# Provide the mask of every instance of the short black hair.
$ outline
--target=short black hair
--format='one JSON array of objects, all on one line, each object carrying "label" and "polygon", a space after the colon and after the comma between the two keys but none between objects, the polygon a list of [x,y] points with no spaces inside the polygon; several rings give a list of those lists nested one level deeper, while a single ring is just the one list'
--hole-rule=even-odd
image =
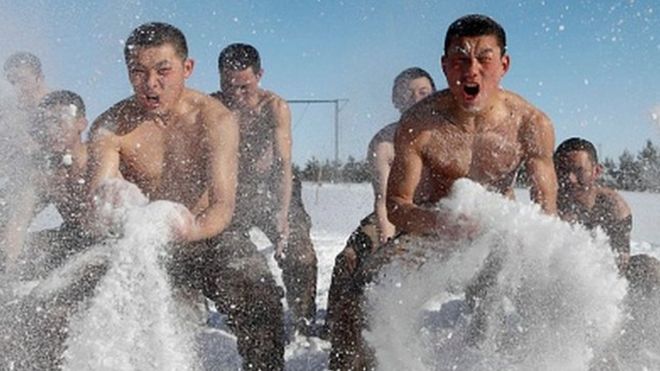
[{"label": "short black hair", "polygon": [[583,151],[587,153],[594,164],[598,164],[598,158],[596,149],[594,145],[589,141],[585,139],[577,137],[572,137],[562,142],[557,148],[552,158],[557,166],[569,152],[579,151]]},{"label": "short black hair", "polygon": [[461,17],[455,21],[448,27],[444,43],[444,52],[447,56],[451,42],[458,37],[467,37],[486,36],[490,35],[495,36],[502,55],[506,55],[506,34],[502,26],[493,19],[487,16],[479,14],[471,14]]},{"label": "short black hair", "polygon": [[140,25],[132,31],[125,43],[124,52],[126,64],[130,63],[131,58],[137,49],[147,47],[158,47],[167,44],[172,44],[177,55],[184,60],[188,58],[188,48],[185,36],[178,28],[169,24],[160,22],[151,22]]},{"label": "short black hair", "polygon": [[402,91],[406,89],[407,85],[409,82],[418,78],[427,78],[431,85],[433,91],[437,90],[436,89],[434,82],[431,76],[428,72],[421,68],[417,67],[412,67],[405,70],[398,74],[394,80],[392,91],[392,101],[396,109],[400,109],[405,103],[401,100]]},{"label": "short black hair", "polygon": [[258,73],[261,69],[261,62],[259,54],[256,48],[249,44],[235,43],[224,48],[220,53],[218,59],[218,69],[221,74],[223,70],[242,71],[249,67],[253,70],[254,73]]},{"label": "short black hair", "polygon": [[72,106],[76,108],[71,110],[71,114],[76,118],[84,118],[86,114],[86,108],[83,100],[79,95],[74,92],[66,90],[58,90],[47,94],[40,102],[36,111],[36,117],[34,118],[30,133],[35,139],[42,140],[46,139],[47,127],[48,125],[52,125],[52,123],[48,122],[48,113],[53,109],[60,106]]},{"label": "short black hair", "polygon": [[29,67],[34,73],[38,75],[42,75],[42,67],[40,59],[35,55],[29,52],[18,52],[13,54],[7,58],[4,64],[4,70],[5,74],[14,69],[22,67]]}]

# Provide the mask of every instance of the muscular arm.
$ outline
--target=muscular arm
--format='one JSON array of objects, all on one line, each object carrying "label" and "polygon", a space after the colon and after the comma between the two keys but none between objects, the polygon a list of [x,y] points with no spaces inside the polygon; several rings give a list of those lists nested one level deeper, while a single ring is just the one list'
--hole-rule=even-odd
[{"label": "muscular arm", "polygon": [[377,224],[380,242],[385,242],[395,234],[395,226],[388,220],[386,199],[387,193],[387,184],[394,153],[393,143],[382,137],[379,132],[372,140],[369,147],[367,158],[372,176],[372,185],[374,192],[374,209],[377,220]]},{"label": "muscular arm", "polygon": [[222,232],[230,224],[234,210],[237,179],[237,171],[239,135],[238,125],[235,117],[227,111],[213,108],[206,116],[204,123],[207,127],[207,134],[205,139],[208,140],[209,160],[209,168],[208,207],[196,214],[194,224],[188,233],[182,237],[188,241],[196,241],[213,237]]},{"label": "muscular arm", "polygon": [[112,120],[111,115],[106,113],[94,122],[92,126],[91,137],[91,142],[88,148],[89,159],[88,176],[90,187],[90,194],[93,198],[103,181],[110,178],[120,178],[121,174],[119,170],[120,156],[119,152],[120,148],[119,138],[111,131],[107,127],[111,125],[110,120]]},{"label": "muscular arm", "polygon": [[533,201],[539,204],[546,213],[553,214],[557,212],[557,181],[553,161],[553,154],[555,141],[553,125],[547,117],[543,113],[536,111],[524,125],[522,135],[523,149],[525,152],[526,169],[528,173],[530,184],[530,196]]},{"label": "muscular arm", "polygon": [[288,239],[289,229],[288,218],[292,192],[292,176],[291,153],[292,142],[291,131],[291,116],[289,108],[285,101],[276,98],[273,104],[272,111],[275,127],[275,140],[274,147],[275,153],[276,169],[278,177],[278,191],[279,209],[276,215],[276,226],[279,237],[285,241]]},{"label": "muscular arm", "polygon": [[441,224],[437,212],[418,206],[414,202],[414,193],[420,182],[423,167],[422,154],[422,148],[424,140],[424,134],[413,128],[403,121],[395,136],[394,144],[395,154],[387,185],[387,200],[388,218],[398,229],[415,234],[425,234],[437,231]]}]

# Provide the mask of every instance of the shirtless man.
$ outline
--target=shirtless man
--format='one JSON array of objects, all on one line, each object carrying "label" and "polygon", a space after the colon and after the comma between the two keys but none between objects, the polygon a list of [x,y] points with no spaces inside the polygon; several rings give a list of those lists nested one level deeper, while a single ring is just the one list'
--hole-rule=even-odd
[{"label": "shirtless man", "polygon": [[26,52],[19,52],[13,54],[6,59],[3,68],[5,78],[13,88],[17,101],[7,102],[0,102],[0,132],[2,132],[2,145],[0,149],[0,173],[7,177],[8,181],[0,187],[0,229],[5,227],[9,217],[16,210],[21,208],[19,200],[13,197],[13,194],[18,193],[30,183],[29,175],[32,169],[31,157],[36,150],[38,146],[28,133],[28,128],[37,105],[48,92],[40,59],[33,54]]},{"label": "shirtless man", "polygon": [[180,30],[166,23],[147,23],[136,28],[126,41],[124,52],[130,81],[136,94],[117,103],[97,119],[93,125],[90,152],[91,189],[97,199],[110,202],[122,192],[104,182],[111,178],[122,178],[137,185],[150,200],[168,200],[183,205],[180,220],[172,224],[177,243],[170,269],[174,285],[200,290],[216,303],[218,310],[228,314],[230,325],[237,334],[238,349],[244,360],[244,369],[283,369],[284,362],[282,310],[279,291],[263,257],[238,233],[228,230],[234,209],[236,188],[239,133],[234,115],[216,99],[185,86],[185,80],[192,74],[194,63],[189,57],[185,38]]},{"label": "shirtless man", "polygon": [[[333,353],[331,357],[331,368],[335,361],[341,358],[340,354],[353,352],[354,339],[360,335],[352,332],[356,325],[359,303],[350,295],[353,279],[352,273],[365,257],[395,235],[395,226],[387,219],[386,200],[386,187],[391,165],[394,158],[394,136],[398,126],[398,121],[383,127],[371,140],[368,148],[367,159],[372,175],[372,186],[374,190],[374,211],[360,222],[360,226],[351,234],[344,249],[336,256],[328,298],[328,306],[326,320],[326,329],[333,345]],[[395,78],[392,93],[392,102],[401,114],[416,103],[435,91],[435,85],[430,75],[421,68],[413,67],[403,71]]]},{"label": "shirtless man", "polygon": [[34,54],[26,52],[18,52],[10,56],[5,62],[4,67],[4,71],[6,79],[14,88],[17,94],[19,108],[26,110],[34,110],[40,101],[48,92],[40,60]]},{"label": "shirtless man", "polygon": [[[47,94],[36,108],[29,132],[38,146],[32,157],[32,167],[29,171],[29,180],[11,196],[19,207],[10,214],[8,224],[3,236],[3,249],[6,253],[4,284],[14,287],[16,280],[27,281],[44,278],[54,269],[64,264],[68,258],[92,245],[94,240],[84,227],[88,209],[86,201],[87,187],[85,180],[87,160],[87,145],[81,141],[81,134],[87,125],[85,106],[81,97],[70,91],[61,90]],[[11,295],[0,300],[0,333],[0,338],[10,341],[0,341],[0,368],[27,369],[55,369],[61,360],[68,319],[76,311],[81,300],[92,293],[97,280],[107,268],[100,264],[91,264],[84,267],[77,279],[63,290],[58,290],[49,295]],[[28,233],[27,229],[37,213],[50,204],[54,205],[62,219],[62,224],[57,228]]]},{"label": "shirtless man", "polygon": [[[39,147],[38,152],[32,156],[35,168],[31,176],[31,181],[27,184],[14,196],[20,206],[11,214],[3,240],[6,250],[6,268],[8,273],[20,273],[25,278],[38,274],[37,269],[44,273],[60,263],[68,255],[88,245],[89,237],[81,227],[87,211],[86,203],[80,201],[86,199],[86,185],[84,180],[87,161],[87,146],[80,138],[87,125],[84,101],[75,93],[63,90],[50,93],[43,98],[37,109],[30,133]],[[41,231],[28,235],[27,230],[33,217],[48,204],[54,204],[63,221],[58,229]],[[24,243],[27,237],[30,240],[26,249]],[[26,269],[17,270],[21,266]]]},{"label": "shirtless man", "polygon": [[632,227],[632,218],[631,209],[621,195],[612,189],[601,185],[598,181],[603,169],[598,160],[596,149],[592,143],[582,138],[570,138],[561,143],[557,148],[554,154],[554,162],[559,185],[557,202],[558,214],[562,219],[572,223],[579,223],[589,229],[600,227],[608,235],[612,249],[617,256],[617,265],[623,275],[626,272],[630,255],[630,238]]},{"label": "shirtless man", "polygon": [[300,181],[292,176],[291,155],[291,115],[286,101],[275,94],[260,88],[259,83],[263,73],[258,52],[253,46],[245,44],[231,44],[221,51],[218,61],[221,91],[212,94],[238,116],[240,131],[240,147],[237,204],[233,225],[246,235],[252,226],[262,230],[275,246],[275,258],[282,270],[287,302],[291,309],[296,330],[303,335],[311,335],[316,311],[315,302],[317,271],[317,261],[310,236],[311,220],[303,206]]},{"label": "shirtless man", "polygon": [[[468,178],[504,195],[513,196],[512,187],[518,168],[524,163],[529,174],[532,200],[538,203],[546,213],[556,212],[556,195],[557,183],[553,165],[554,129],[546,115],[519,96],[500,87],[500,82],[510,67],[510,58],[506,52],[505,32],[500,25],[490,18],[482,15],[466,15],[451,24],[446,33],[442,66],[449,89],[437,92],[404,113],[394,141],[395,155],[387,187],[388,217],[398,230],[413,235],[443,235],[455,239],[470,233],[463,222],[430,207],[448,195],[454,182],[461,178]],[[362,282],[358,286],[363,287],[387,260],[387,256],[397,253],[401,244],[391,243],[381,247],[358,272]],[[358,368],[369,367],[369,360],[364,361]],[[423,176],[426,170],[430,176]],[[422,186],[422,192],[416,192]]]}]

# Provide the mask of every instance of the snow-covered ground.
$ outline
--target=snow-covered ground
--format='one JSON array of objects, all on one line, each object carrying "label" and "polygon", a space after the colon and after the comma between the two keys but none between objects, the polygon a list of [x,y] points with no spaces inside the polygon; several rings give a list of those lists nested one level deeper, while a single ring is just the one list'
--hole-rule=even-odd
[{"label": "snow-covered ground", "polygon": [[[373,199],[371,187],[367,184],[324,184],[304,183],[303,188],[303,198],[306,208],[312,219],[312,237],[318,260],[318,289],[317,304],[321,318],[326,307],[327,295],[330,284],[334,258],[343,247],[347,238],[364,216],[371,212]],[[634,225],[632,237],[633,243],[633,253],[644,252],[660,258],[660,229],[657,225],[660,214],[660,194],[638,193],[623,192],[633,211]],[[220,330],[212,328],[205,329],[199,336],[206,369],[215,370],[238,369],[240,362],[232,336],[227,334],[219,324]],[[321,370],[326,368],[329,344],[321,339],[296,337],[286,347],[287,370]],[[255,230],[253,238],[269,258],[270,264],[278,280],[280,272],[271,256],[272,250],[262,234]],[[41,228],[57,223],[57,218],[52,209],[39,217],[32,228]],[[521,189],[516,191],[517,197],[522,203],[529,203],[527,191]],[[379,330],[389,331],[387,327]],[[615,300],[610,296],[609,301]]]}]

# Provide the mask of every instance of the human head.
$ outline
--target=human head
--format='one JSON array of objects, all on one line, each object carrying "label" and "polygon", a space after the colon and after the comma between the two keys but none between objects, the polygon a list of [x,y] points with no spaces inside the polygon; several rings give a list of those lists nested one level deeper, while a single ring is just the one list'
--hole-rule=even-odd
[{"label": "human head", "polygon": [[250,45],[239,43],[235,43],[228,46],[221,51],[218,58],[218,68],[220,76],[220,86],[223,93],[229,104],[239,106],[249,105],[255,102],[259,91],[259,83],[263,74],[260,57],[257,49]]},{"label": "human head", "polygon": [[626,277],[630,284],[630,289],[632,293],[637,295],[646,296],[652,293],[658,293],[660,289],[660,262],[655,258],[645,254],[638,254],[630,257],[629,264],[625,273]]},{"label": "human head", "polygon": [[56,152],[61,152],[77,141],[80,141],[80,135],[85,129],[87,125],[85,105],[81,97],[76,93],[66,90],[58,90],[48,94],[42,99],[37,108],[36,114],[30,134],[42,148]]},{"label": "human head", "polygon": [[405,70],[398,74],[394,81],[392,92],[392,100],[394,107],[402,113],[416,103],[432,93],[437,89],[432,78],[428,72],[418,67],[413,67]]},{"label": "human head", "polygon": [[17,52],[8,57],[4,65],[4,71],[6,79],[15,89],[18,95],[19,101],[22,105],[28,106],[32,106],[36,105],[45,92],[44,79],[41,63],[38,57],[31,53],[27,52]]},{"label": "human head", "polygon": [[138,103],[146,110],[161,113],[168,112],[177,101],[185,88],[185,81],[192,73],[194,63],[188,56],[188,48],[184,34],[177,28],[167,23],[154,22],[141,25],[132,31],[125,44],[124,53],[130,81],[134,89]]},{"label": "human head", "polygon": [[459,18],[450,25],[445,36],[444,53],[442,60],[442,68],[447,80],[449,88],[455,98],[462,108],[469,112],[477,112],[488,106],[500,88],[499,83],[508,70],[511,61],[506,51],[506,35],[503,27],[487,15],[471,14]]},{"label": "human head", "polygon": [[561,193],[570,196],[578,196],[592,190],[597,180],[602,172],[602,166],[599,166],[597,152],[595,146],[587,140],[582,138],[574,137],[562,142],[555,151],[553,157],[555,169],[559,183],[559,189]]}]

